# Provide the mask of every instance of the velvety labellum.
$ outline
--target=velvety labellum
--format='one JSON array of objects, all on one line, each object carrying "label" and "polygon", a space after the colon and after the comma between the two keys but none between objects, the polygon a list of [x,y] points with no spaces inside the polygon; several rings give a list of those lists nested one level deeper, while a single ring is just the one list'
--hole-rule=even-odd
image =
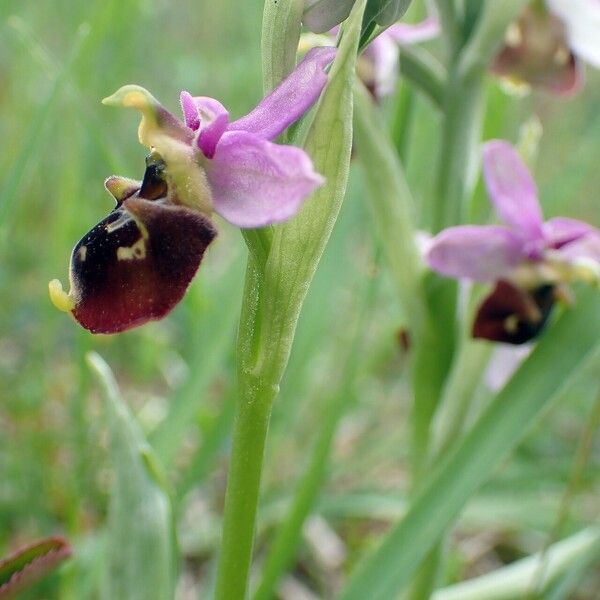
[{"label": "velvety labellum", "polygon": [[543,329],[549,317],[555,302],[555,288],[551,285],[541,286],[531,292],[524,291],[508,282],[500,280],[496,285],[494,289],[484,300],[477,313],[473,328],[473,337],[516,345],[525,343],[536,337]]},{"label": "velvety labellum", "polygon": [[71,275],[72,295],[75,301],[74,316],[82,326],[94,333],[117,333],[163,317],[181,300],[198,268],[205,250],[217,234],[209,220],[198,213],[183,206],[167,203],[165,198],[151,200],[141,197],[142,191],[152,196],[166,191],[155,176],[155,167],[149,166],[141,190],[120,202],[114,210],[78,242],[73,251],[71,259]]}]

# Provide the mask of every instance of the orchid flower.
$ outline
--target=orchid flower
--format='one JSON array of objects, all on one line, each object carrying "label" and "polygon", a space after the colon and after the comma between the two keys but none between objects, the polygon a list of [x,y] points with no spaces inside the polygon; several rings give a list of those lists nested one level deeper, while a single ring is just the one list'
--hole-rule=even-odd
[{"label": "orchid flower", "polygon": [[583,72],[582,61],[600,69],[600,2],[596,0],[546,0],[545,3],[538,0],[523,11],[518,20],[508,28],[505,38],[505,44],[497,56],[492,66],[493,71],[515,83],[539,87],[558,94],[571,94],[579,90],[583,84]]},{"label": "orchid flower", "polygon": [[281,222],[295,215],[302,203],[325,179],[314,171],[310,157],[300,148],[276,144],[271,142],[315,103],[327,81],[326,67],[334,58],[335,48],[318,48],[311,51],[289,76],[250,113],[231,122],[227,110],[216,100],[206,97],[193,97],[187,91],[181,94],[183,122],[171,114],[146,90],[138,86],[124,86],[103,103],[136,108],[143,114],[138,134],[140,142],[151,149],[143,182],[115,176],[107,179],[104,185],[118,203],[113,211],[81,239],[73,250],[70,267],[70,292],[65,294],[58,279],[50,283],[51,299],[58,308],[70,312],[83,327],[95,333],[116,333],[165,316],[181,300],[197,270],[207,247],[217,234],[209,216],[216,212],[231,223],[243,228],[255,228]]},{"label": "orchid flower", "polygon": [[444,230],[433,238],[426,253],[426,260],[432,269],[445,276],[482,282],[497,282],[494,290],[482,304],[475,321],[474,336],[511,343],[523,343],[536,335],[547,320],[561,285],[578,280],[597,283],[600,279],[600,231],[587,223],[569,218],[559,217],[544,222],[538,200],[535,182],[513,147],[507,142],[496,140],[486,143],[483,151],[484,175],[487,189],[497,214],[505,224],[477,226],[471,225],[454,227]]}]

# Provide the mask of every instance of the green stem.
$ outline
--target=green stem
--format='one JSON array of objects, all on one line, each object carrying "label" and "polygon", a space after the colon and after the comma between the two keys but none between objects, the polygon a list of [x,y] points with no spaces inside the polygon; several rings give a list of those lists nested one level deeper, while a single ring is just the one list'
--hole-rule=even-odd
[{"label": "green stem", "polygon": [[272,404],[277,394],[278,385],[267,378],[262,370],[253,368],[260,351],[261,302],[263,290],[262,268],[258,266],[250,253],[246,277],[238,337],[238,376],[239,396],[234,419],[232,448],[225,502],[222,541],[215,595],[216,600],[240,600],[245,599],[252,554],[261,475],[265,444]]},{"label": "green stem", "polygon": [[423,48],[406,46],[401,49],[400,66],[401,74],[426,96],[437,108],[441,108],[443,104],[444,94],[444,87],[447,74],[442,64],[431,54]]},{"label": "green stem", "polygon": [[252,600],[268,600],[273,597],[273,591],[279,579],[293,558],[293,554],[298,545],[304,523],[312,510],[326,476],[331,448],[339,422],[352,403],[353,390],[362,355],[360,342],[366,318],[369,315],[377,280],[373,278],[368,282],[365,297],[360,303],[364,305],[352,311],[354,325],[351,332],[338,341],[335,356],[340,356],[338,368],[333,368],[333,372],[339,373],[333,382],[327,383],[331,391],[322,398],[324,408],[321,420],[322,424],[312,449],[307,467],[299,482],[290,507],[285,519],[279,528],[264,564],[261,580]]},{"label": "green stem", "polygon": [[434,425],[434,442],[430,454],[431,460],[434,462],[447,451],[452,444],[462,434],[475,389],[488,362],[494,346],[489,343],[468,339],[464,339],[447,381]]},{"label": "green stem", "polygon": [[452,57],[460,48],[461,34],[459,21],[454,0],[436,0],[436,5],[440,18],[446,43],[447,49]]},{"label": "green stem", "polygon": [[415,109],[415,97],[413,89],[409,86],[404,84],[399,87],[397,95],[391,133],[393,142],[401,162],[405,164],[408,152],[408,147],[413,126]]},{"label": "green stem", "polygon": [[437,178],[435,203],[432,212],[432,230],[437,232],[446,227],[456,225],[464,221],[467,209],[467,202],[475,183],[479,161],[478,151],[481,133],[484,103],[483,75],[477,74],[465,79],[455,67],[450,73],[444,108],[445,113]]},{"label": "green stem", "polygon": [[259,491],[265,444],[272,404],[277,392],[277,386],[265,385],[261,378],[249,376],[245,383],[240,384],[241,392],[234,423],[232,448],[225,505],[225,517],[223,527],[223,537],[215,597],[219,600],[240,600],[245,598],[252,553]]},{"label": "green stem", "polygon": [[[247,589],[252,553],[264,450],[272,404],[278,392],[279,384],[286,368],[303,302],[340,209],[347,183],[351,144],[352,86],[360,27],[366,0],[358,0],[343,30],[342,40],[330,73],[330,81],[322,96],[305,144],[305,150],[312,157],[315,169],[326,177],[326,182],[306,203],[293,220],[273,228],[266,261],[260,257],[260,244],[251,243],[238,336],[238,381],[240,394],[234,421],[233,442],[225,505],[221,552],[217,575],[215,600],[244,600]],[[285,39],[276,38],[284,45]]]}]

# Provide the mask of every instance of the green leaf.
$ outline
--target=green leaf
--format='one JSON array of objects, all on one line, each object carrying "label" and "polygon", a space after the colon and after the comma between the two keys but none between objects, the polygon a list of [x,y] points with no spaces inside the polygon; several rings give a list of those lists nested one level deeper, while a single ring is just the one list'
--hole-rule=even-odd
[{"label": "green leaf", "polygon": [[[41,105],[39,112],[23,133],[21,146],[18,151],[13,150],[14,162],[9,166],[0,199],[0,226],[7,226],[5,222],[13,209],[21,186],[34,157],[44,146],[40,139],[45,139],[51,125],[50,117],[55,109],[65,82],[68,78],[75,62],[78,58],[90,30],[89,25],[81,25],[78,30],[71,50],[61,69],[55,73],[51,86]],[[20,32],[20,21],[14,17],[9,21],[16,30]]]},{"label": "green leaf", "polygon": [[[581,563],[588,563],[600,555],[600,527],[596,526],[584,530],[551,546],[544,555],[536,554],[477,578],[460,583],[438,591],[433,596],[433,600],[517,600],[528,597],[539,597],[538,594],[543,593],[545,599],[548,588],[572,568],[578,568]],[[534,587],[540,576],[539,587]]]},{"label": "green leaf", "polygon": [[414,220],[415,216],[415,205],[405,177],[404,171],[385,129],[381,117],[364,86],[358,84],[355,88],[355,144],[364,175],[369,204],[398,293],[412,329],[420,330],[425,326],[426,316],[424,296],[421,280],[423,267],[416,244]]},{"label": "green leaf", "polygon": [[262,32],[262,61],[264,90],[266,94],[274,89],[295,67],[297,50],[300,37],[302,16],[304,5],[304,0],[267,0],[264,5]]},{"label": "green leaf", "polygon": [[363,21],[363,26],[373,21],[379,25],[386,27],[391,25],[401,18],[407,11],[412,0],[368,0]]},{"label": "green leaf", "polygon": [[361,15],[363,2],[358,2],[344,28],[342,40],[330,73],[330,81],[323,95],[305,142],[305,149],[311,157],[316,171],[325,176],[326,181],[305,204],[297,216],[288,223],[275,228],[270,253],[265,268],[263,330],[264,339],[273,341],[285,351],[273,353],[274,348],[268,343],[264,347],[269,353],[272,369],[279,379],[287,363],[296,325],[304,299],[336,220],[344,197],[348,178],[352,138],[352,87],[354,80],[359,24],[355,15]]},{"label": "green leaf", "polygon": [[58,537],[51,537],[36,542],[18,550],[10,556],[0,561],[0,600],[8,600],[16,597],[22,592],[29,588],[56,568],[71,555],[72,549],[65,539]]},{"label": "green leaf", "polygon": [[108,417],[108,442],[109,458],[114,478],[110,493],[106,555],[107,567],[101,596],[106,599],[125,598],[132,600],[166,600],[173,597],[175,581],[175,563],[174,531],[170,499],[165,491],[159,466],[135,419],[122,399],[112,372],[104,360],[97,353],[89,353],[87,357],[88,362],[101,383]]},{"label": "green leaf", "polygon": [[343,21],[348,17],[356,0],[305,0],[306,7],[304,13],[303,20],[304,24],[312,31],[316,33],[325,33]]},{"label": "green leaf", "polygon": [[565,312],[552,328],[540,340],[536,348],[510,381],[494,399],[470,431],[440,463],[416,497],[409,511],[384,539],[381,545],[362,564],[340,596],[340,600],[381,600],[393,597],[405,586],[424,557],[457,517],[469,498],[521,439],[546,407],[573,381],[592,358],[596,358],[600,339],[600,297],[597,290],[587,289],[581,293],[574,308]]}]

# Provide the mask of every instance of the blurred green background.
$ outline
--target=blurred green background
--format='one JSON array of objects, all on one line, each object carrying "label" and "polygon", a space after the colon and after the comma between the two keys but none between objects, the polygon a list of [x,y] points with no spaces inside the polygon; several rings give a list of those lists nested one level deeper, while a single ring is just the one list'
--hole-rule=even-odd
[{"label": "blurred green background", "polygon": [[[96,349],[114,369],[124,394],[166,468],[175,498],[183,553],[180,598],[200,597],[212,578],[226,478],[228,440],[234,398],[233,350],[246,252],[239,231],[219,221],[219,238],[211,247],[186,298],[167,319],[118,336],[91,336],[49,303],[46,283],[57,276],[66,282],[69,253],[77,240],[110,210],[113,202],[101,184],[112,173],[141,178],[146,150],[137,141],[137,114],[103,107],[99,101],[125,83],[143,84],[176,113],[180,89],[217,98],[237,117],[245,113],[261,98],[260,47],[262,3],[233,1],[97,0],[91,2],[4,0],[0,5],[0,137],[2,144],[0,187],[0,551],[4,553],[39,536],[64,533],[77,544],[77,556],[61,574],[44,582],[30,598],[94,598],[100,553],[98,540],[104,521],[111,472],[106,461],[106,431],[96,386],[84,361],[85,352]],[[327,481],[281,596],[293,600],[298,585],[326,598],[339,584],[356,559],[403,511],[406,482],[406,356],[397,339],[403,323],[369,219],[358,169],[354,169],[344,208],[303,312],[290,366],[276,407],[268,445],[258,543],[259,558],[304,466],[325,414],[334,414],[337,428]],[[598,388],[593,374],[539,422],[515,455],[470,504],[456,533],[447,581],[482,573],[542,547],[555,524],[576,451]],[[535,112],[543,127],[536,172],[545,213],[583,218],[600,226],[600,76],[588,70],[588,86],[577,98],[566,101],[535,94],[520,98],[509,96],[490,78],[485,136],[518,140],[520,128]],[[439,117],[425,99],[419,99],[406,170],[419,206],[426,206],[431,194],[439,141]],[[600,483],[600,448],[595,445],[560,535],[598,518]],[[573,598],[597,598],[600,576],[584,579]],[[479,185],[475,215],[487,216],[487,200]],[[386,99],[381,110],[390,114],[395,100]]]}]

